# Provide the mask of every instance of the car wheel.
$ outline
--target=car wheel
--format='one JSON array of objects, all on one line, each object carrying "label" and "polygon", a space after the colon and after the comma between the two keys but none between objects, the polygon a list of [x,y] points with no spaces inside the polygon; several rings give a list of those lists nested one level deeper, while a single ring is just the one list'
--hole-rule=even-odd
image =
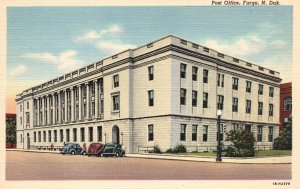
[{"label": "car wheel", "polygon": [[116,152],[116,157],[120,157],[120,153],[118,152]]},{"label": "car wheel", "polygon": [[72,150],[71,155],[74,155],[75,153],[75,151],[73,151]]},{"label": "car wheel", "polygon": [[81,153],[84,155],[86,155],[86,152]]},{"label": "car wheel", "polygon": [[122,157],[125,157],[125,151],[122,155]]}]

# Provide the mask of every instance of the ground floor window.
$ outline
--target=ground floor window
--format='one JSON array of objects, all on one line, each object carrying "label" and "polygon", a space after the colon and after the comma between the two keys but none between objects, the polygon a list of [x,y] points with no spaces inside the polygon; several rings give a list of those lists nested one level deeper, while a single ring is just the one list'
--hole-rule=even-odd
[{"label": "ground floor window", "polygon": [[195,125],[192,125],[192,141],[197,141],[197,127],[199,126]]},{"label": "ground floor window", "polygon": [[220,141],[223,141],[224,136],[223,129],[224,128],[222,123],[221,125],[220,123],[220,132],[218,137],[218,127],[217,125],[217,130],[216,134],[217,142],[219,139],[220,136]]},{"label": "ground floor window", "polygon": [[48,133],[48,141],[51,142],[51,130],[49,130]]},{"label": "ground floor window", "polygon": [[181,124],[180,140],[183,141],[187,140],[186,139],[186,124]]},{"label": "ground floor window", "polygon": [[39,131],[38,134],[38,142],[41,142],[41,131]]},{"label": "ground floor window", "polygon": [[98,126],[97,129],[97,140],[98,142],[102,141],[102,126]]},{"label": "ground floor window", "polygon": [[89,142],[92,142],[93,140],[93,127],[89,127]]},{"label": "ground floor window", "polygon": [[80,133],[81,137],[81,142],[84,142],[85,140],[85,129],[84,128],[80,128],[80,131],[81,135]]},{"label": "ground floor window", "polygon": [[64,142],[63,139],[64,141],[63,130],[64,129],[61,129],[60,132],[60,142]]},{"label": "ground floor window", "polygon": [[22,138],[23,138],[21,133],[20,136],[20,143],[22,143]]},{"label": "ground floor window", "polygon": [[268,141],[271,142],[273,142],[273,127],[271,126],[270,125],[269,130]]},{"label": "ground floor window", "polygon": [[209,126],[205,125],[203,127],[203,141],[206,142],[208,141],[208,127]]},{"label": "ground floor window", "polygon": [[54,142],[57,142],[57,130],[54,130]]},{"label": "ground floor window", "polygon": [[34,142],[36,142],[36,132],[34,132]]},{"label": "ground floor window", "polygon": [[73,142],[77,142],[77,128],[73,128]]},{"label": "ground floor window", "polygon": [[43,142],[46,142],[46,131],[43,131]]},{"label": "ground floor window", "polygon": [[232,124],[233,126],[234,131],[235,130],[239,130],[240,129],[240,125],[238,123],[234,123]]},{"label": "ground floor window", "polygon": [[153,132],[154,134],[153,128],[153,124],[149,124],[148,127],[148,141],[153,141],[154,137]]},{"label": "ground floor window", "polygon": [[246,124],[245,126],[245,130],[249,132],[251,132],[251,125],[250,124]]},{"label": "ground floor window", "polygon": [[70,142],[70,129],[66,129],[66,142]]},{"label": "ground floor window", "polygon": [[258,126],[257,129],[257,142],[262,142],[263,128],[263,126]]}]

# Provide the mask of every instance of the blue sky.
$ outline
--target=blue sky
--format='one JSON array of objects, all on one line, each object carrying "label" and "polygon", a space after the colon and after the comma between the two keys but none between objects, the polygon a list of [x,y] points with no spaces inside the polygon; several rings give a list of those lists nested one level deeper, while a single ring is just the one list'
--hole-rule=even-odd
[{"label": "blue sky", "polygon": [[170,6],[161,7],[153,6],[151,7],[9,7],[7,13],[7,33],[8,51],[7,49],[8,96],[13,96],[25,89],[54,78],[126,49],[136,47],[170,34],[178,36],[233,56],[279,71],[284,82],[291,81],[292,61],[292,6],[268,7],[232,7],[190,6],[182,7]]}]

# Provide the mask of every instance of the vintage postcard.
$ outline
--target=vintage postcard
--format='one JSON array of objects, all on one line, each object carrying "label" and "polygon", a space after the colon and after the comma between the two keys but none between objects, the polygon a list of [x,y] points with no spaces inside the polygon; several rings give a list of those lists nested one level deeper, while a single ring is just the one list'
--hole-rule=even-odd
[{"label": "vintage postcard", "polygon": [[299,145],[295,136],[297,120],[297,74],[296,55],[297,33],[296,16],[297,6],[290,1],[194,1],[188,2],[130,1],[126,2],[74,1],[4,1],[1,9],[1,61],[1,113],[3,121],[1,157],[1,188],[203,188],[297,188],[297,158]]}]

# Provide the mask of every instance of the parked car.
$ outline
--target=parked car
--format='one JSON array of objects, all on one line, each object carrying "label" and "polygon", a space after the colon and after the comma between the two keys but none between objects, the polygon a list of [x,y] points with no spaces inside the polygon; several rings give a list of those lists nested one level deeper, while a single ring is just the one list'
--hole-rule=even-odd
[{"label": "parked car", "polygon": [[79,144],[75,143],[66,143],[62,149],[60,153],[64,155],[67,154],[76,155],[74,154],[81,155],[85,155],[86,153],[85,149],[84,151],[83,149]]},{"label": "parked car", "polygon": [[101,157],[103,149],[104,149],[104,144],[100,143],[91,143],[89,146],[88,150],[87,152],[88,156],[95,155],[98,157]]},{"label": "parked car", "polygon": [[104,148],[102,154],[104,157],[109,156],[124,157],[125,155],[125,151],[122,149],[122,145],[115,143],[107,143]]}]

